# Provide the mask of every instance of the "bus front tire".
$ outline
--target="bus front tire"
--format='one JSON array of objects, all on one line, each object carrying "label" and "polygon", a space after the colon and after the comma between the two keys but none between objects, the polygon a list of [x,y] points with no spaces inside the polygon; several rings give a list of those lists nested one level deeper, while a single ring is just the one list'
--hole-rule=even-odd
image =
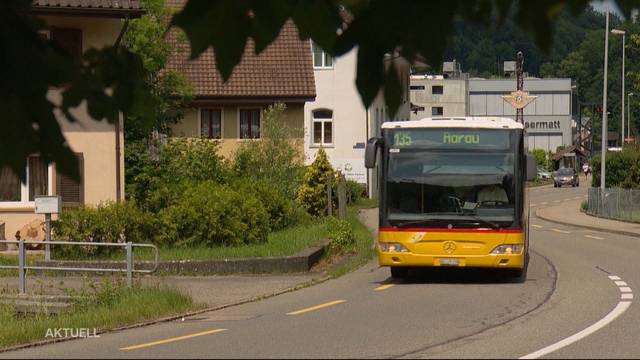
[{"label": "bus front tire", "polygon": [[508,272],[509,280],[513,283],[523,283],[525,282],[527,278],[527,273],[529,260],[529,256],[530,255],[526,254],[524,267],[520,269],[509,269],[509,274]]},{"label": "bus front tire", "polygon": [[409,269],[405,267],[392,267],[394,266],[390,267],[391,277],[394,278],[403,279],[408,277],[409,273]]}]

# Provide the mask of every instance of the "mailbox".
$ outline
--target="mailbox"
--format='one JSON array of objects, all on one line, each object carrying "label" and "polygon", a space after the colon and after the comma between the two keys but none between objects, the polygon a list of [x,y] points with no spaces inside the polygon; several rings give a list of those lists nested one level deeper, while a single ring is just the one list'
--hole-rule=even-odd
[{"label": "mailbox", "polygon": [[61,196],[35,196],[35,214],[57,214],[61,212]]}]

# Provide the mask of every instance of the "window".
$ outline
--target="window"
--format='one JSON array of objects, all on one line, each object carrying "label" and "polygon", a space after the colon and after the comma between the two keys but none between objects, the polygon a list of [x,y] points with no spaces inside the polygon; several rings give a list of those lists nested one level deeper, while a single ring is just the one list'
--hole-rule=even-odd
[{"label": "window", "polygon": [[200,130],[201,137],[205,138],[214,139],[222,139],[222,132],[221,109],[201,109],[200,116]]},{"label": "window", "polygon": [[410,90],[425,90],[425,86],[423,85],[411,85],[410,88]]},{"label": "window", "polygon": [[7,167],[0,169],[0,202],[18,202],[25,203],[34,201],[35,197],[39,195],[49,195],[49,165],[42,160],[39,156],[31,156],[27,159],[27,163],[26,176],[27,174],[26,184],[23,184],[18,176],[16,175]]},{"label": "window", "polygon": [[311,41],[312,48],[313,60],[313,64],[314,68],[333,68],[333,57],[321,49],[318,45]]},{"label": "window", "polygon": [[442,116],[443,114],[443,107],[432,107],[432,116]]},{"label": "window", "polygon": [[435,85],[433,86],[432,87],[432,95],[442,95],[443,93],[443,86],[439,85]]},{"label": "window", "polygon": [[322,109],[324,110],[317,110],[313,111],[313,145],[329,145],[333,144],[333,114],[332,110]]},{"label": "window", "polygon": [[255,139],[260,138],[260,109],[240,109],[240,139]]},{"label": "window", "polygon": [[80,181],[75,181],[61,173],[56,173],[56,194],[61,196],[63,205],[79,205],[84,203],[84,158],[82,153],[76,154],[78,167],[78,171],[80,175]]}]

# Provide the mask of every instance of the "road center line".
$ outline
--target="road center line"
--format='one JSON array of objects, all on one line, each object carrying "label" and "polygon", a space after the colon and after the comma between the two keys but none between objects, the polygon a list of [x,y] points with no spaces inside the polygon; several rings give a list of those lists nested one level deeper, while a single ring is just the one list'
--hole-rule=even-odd
[{"label": "road center line", "polygon": [[375,288],[374,290],[377,291],[382,291],[390,288],[396,285],[394,284],[386,284]]},{"label": "road center line", "polygon": [[629,285],[624,281],[615,281],[615,284],[620,287],[622,286],[626,286],[625,287]]},{"label": "road center line", "polygon": [[581,199],[581,197],[580,196],[576,196],[576,197],[573,198],[575,199]]},{"label": "road center line", "polygon": [[[520,359],[536,359],[549,354],[560,349],[580,340],[594,333],[608,325],[621,315],[628,309],[632,302],[632,301],[625,299],[632,299],[632,296],[624,298],[624,295],[633,295],[631,294],[622,294],[621,300],[615,308],[603,318],[597,322],[581,331],[573,335],[533,353],[520,357]],[[617,276],[612,275],[608,277],[615,281],[621,279]],[[622,287],[619,291],[624,292]],[[631,292],[631,288],[627,288]]]},{"label": "road center line", "polygon": [[334,301],[333,301],[314,306],[302,309],[287,313],[287,315],[298,315],[306,313],[312,311],[324,308],[342,303],[346,302],[346,300],[336,300]]},{"label": "road center line", "polygon": [[596,236],[590,235],[585,235],[585,237],[586,237],[598,240],[604,240],[604,238]]},{"label": "road center line", "polygon": [[541,202],[541,205],[545,205],[549,203],[547,202]]},{"label": "road center line", "polygon": [[149,347],[188,339],[226,331],[228,329],[215,329],[207,331],[176,337],[142,344],[125,347],[120,349],[122,351],[126,351]]},{"label": "road center line", "polygon": [[552,230],[552,231],[565,234],[571,234],[569,233],[571,232],[562,230],[554,228],[550,230]]}]

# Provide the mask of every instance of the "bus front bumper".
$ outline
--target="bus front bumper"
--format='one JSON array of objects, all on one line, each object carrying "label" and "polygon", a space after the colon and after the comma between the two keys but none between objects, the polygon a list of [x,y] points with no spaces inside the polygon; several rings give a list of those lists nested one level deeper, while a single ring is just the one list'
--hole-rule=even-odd
[{"label": "bus front bumper", "polygon": [[379,264],[382,266],[398,266],[421,267],[474,267],[497,268],[524,268],[525,258],[524,253],[518,254],[499,254],[477,255],[464,255],[460,256],[450,255],[432,255],[416,254],[408,252],[382,252],[377,249]]}]

